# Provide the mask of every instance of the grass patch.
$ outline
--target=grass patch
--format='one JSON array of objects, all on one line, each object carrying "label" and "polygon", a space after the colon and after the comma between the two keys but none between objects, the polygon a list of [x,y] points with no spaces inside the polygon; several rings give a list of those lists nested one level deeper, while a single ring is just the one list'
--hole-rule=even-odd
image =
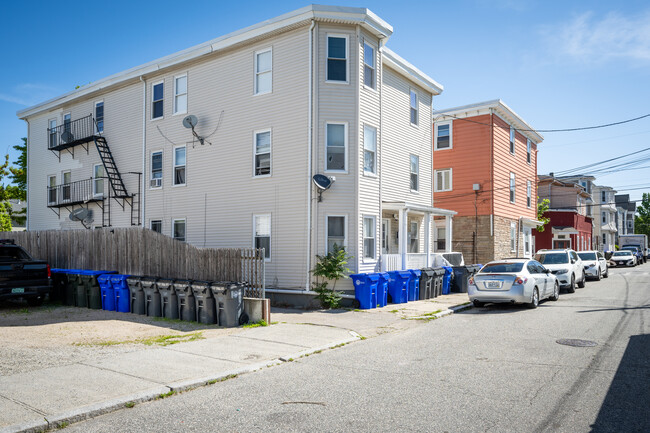
[{"label": "grass patch", "polygon": [[239,376],[236,374],[230,374],[221,378],[211,380],[206,383],[209,385],[211,385],[219,382],[223,382],[227,380],[233,379]]},{"label": "grass patch", "polygon": [[69,426],[70,424],[69,422],[65,421],[63,422],[62,422],[57,425],[57,429],[63,429]]},{"label": "grass patch", "polygon": [[193,332],[195,333],[183,334],[174,334],[143,338],[132,340],[110,340],[88,343],[75,343],[74,346],[97,346],[104,347],[127,344],[141,344],[149,346],[153,346],[154,345],[163,347],[175,344],[194,341],[204,339],[202,332]]},{"label": "grass patch", "polygon": [[393,310],[388,311],[391,313],[399,313],[399,310],[395,309]]},{"label": "grass patch", "polygon": [[125,402],[125,407],[128,408],[133,408],[135,406],[135,402],[131,401],[126,403]]},{"label": "grass patch", "polygon": [[163,393],[158,395],[157,399],[163,399],[167,398],[176,394],[178,392],[171,390],[173,391],[166,392],[168,393]]},{"label": "grass patch", "polygon": [[349,343],[340,343],[340,344],[333,346],[330,347],[330,349],[334,349],[339,348],[344,346]]},{"label": "grass patch", "polygon": [[264,320],[260,320],[259,322],[253,323],[244,324],[242,327],[244,328],[248,328],[265,327],[270,325]]}]

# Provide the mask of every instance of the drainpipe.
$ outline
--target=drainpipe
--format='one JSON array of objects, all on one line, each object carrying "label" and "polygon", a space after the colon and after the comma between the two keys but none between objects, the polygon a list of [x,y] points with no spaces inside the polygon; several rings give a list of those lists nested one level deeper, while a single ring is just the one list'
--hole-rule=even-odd
[{"label": "drainpipe", "polygon": [[[385,38],[379,38],[378,68],[375,70],[380,71],[381,75],[377,74],[375,78],[379,93],[379,135],[377,143],[377,148],[379,192],[379,212],[380,234],[381,238],[379,243],[380,247],[380,271],[384,272],[385,270],[384,256],[381,250],[381,243],[383,240],[383,232],[380,227],[383,227],[383,208],[382,185],[383,172],[382,171],[383,149],[382,144],[383,140],[382,117],[382,108],[383,104],[382,91],[383,86],[381,82],[383,79],[383,51]],[[387,238],[386,251],[388,254],[390,242],[390,239]]]},{"label": "drainpipe", "polygon": [[[308,80],[309,84],[308,101],[308,172],[307,186],[308,190],[307,199],[307,247],[306,276],[304,292],[308,292],[310,288],[311,275],[312,239],[312,194],[313,188],[311,184],[312,180],[312,158],[313,136],[313,119],[312,104],[313,82],[313,30],[316,22],[312,19],[309,31],[309,63],[308,72],[309,76]],[[268,292],[272,291],[268,288]]]},{"label": "drainpipe", "polygon": [[143,84],[143,93],[142,136],[142,190],[140,199],[141,201],[141,215],[142,227],[145,227],[145,219],[146,211],[145,213],[146,203],[145,197],[146,195],[146,186],[147,176],[145,171],[146,169],[146,100],[146,80],[140,75],[140,80]]},{"label": "drainpipe", "polygon": [[29,172],[29,166],[30,168],[29,159],[29,144],[31,136],[30,131],[30,123],[26,118],[25,120],[28,130],[26,146],[26,163],[27,161],[26,168],[26,210],[25,217],[26,215],[25,227],[26,231],[29,231],[29,207],[30,209],[29,202],[30,191]]}]

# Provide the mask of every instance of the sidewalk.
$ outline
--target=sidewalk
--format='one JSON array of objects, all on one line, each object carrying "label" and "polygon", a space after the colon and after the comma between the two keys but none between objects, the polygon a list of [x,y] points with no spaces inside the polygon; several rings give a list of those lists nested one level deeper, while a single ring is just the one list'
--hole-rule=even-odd
[{"label": "sidewalk", "polygon": [[131,402],[137,403],[227,379],[234,375],[250,372],[354,341],[404,329],[450,314],[468,302],[467,294],[450,294],[433,299],[402,304],[390,304],[384,308],[369,310],[354,310],[310,311],[286,309],[272,309],[272,326],[223,331],[221,336],[162,347],[150,348],[115,354],[95,360],[68,364],[0,377],[0,433],[45,430],[63,424],[79,421],[123,408]]}]

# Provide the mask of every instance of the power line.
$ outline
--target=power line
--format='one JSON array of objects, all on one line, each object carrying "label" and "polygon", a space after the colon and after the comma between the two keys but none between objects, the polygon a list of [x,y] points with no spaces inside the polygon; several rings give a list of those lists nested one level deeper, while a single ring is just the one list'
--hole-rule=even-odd
[{"label": "power line", "polygon": [[564,173],[575,172],[580,171],[610,162],[641,153],[650,150],[650,147],[648,147],[637,151],[616,157],[600,161],[582,166],[570,169],[560,171],[556,172],[557,174],[564,175]]}]

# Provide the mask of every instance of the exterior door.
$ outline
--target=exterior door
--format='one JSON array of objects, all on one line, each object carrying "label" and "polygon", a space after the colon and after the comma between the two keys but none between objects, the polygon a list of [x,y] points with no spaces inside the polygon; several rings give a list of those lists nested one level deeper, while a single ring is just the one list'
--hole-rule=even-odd
[{"label": "exterior door", "polygon": [[568,240],[553,240],[553,249],[566,249],[570,248],[570,241]]},{"label": "exterior door", "polygon": [[382,240],[381,242],[382,254],[388,254],[390,249],[389,245],[390,241],[390,219],[383,218],[382,221]]}]

